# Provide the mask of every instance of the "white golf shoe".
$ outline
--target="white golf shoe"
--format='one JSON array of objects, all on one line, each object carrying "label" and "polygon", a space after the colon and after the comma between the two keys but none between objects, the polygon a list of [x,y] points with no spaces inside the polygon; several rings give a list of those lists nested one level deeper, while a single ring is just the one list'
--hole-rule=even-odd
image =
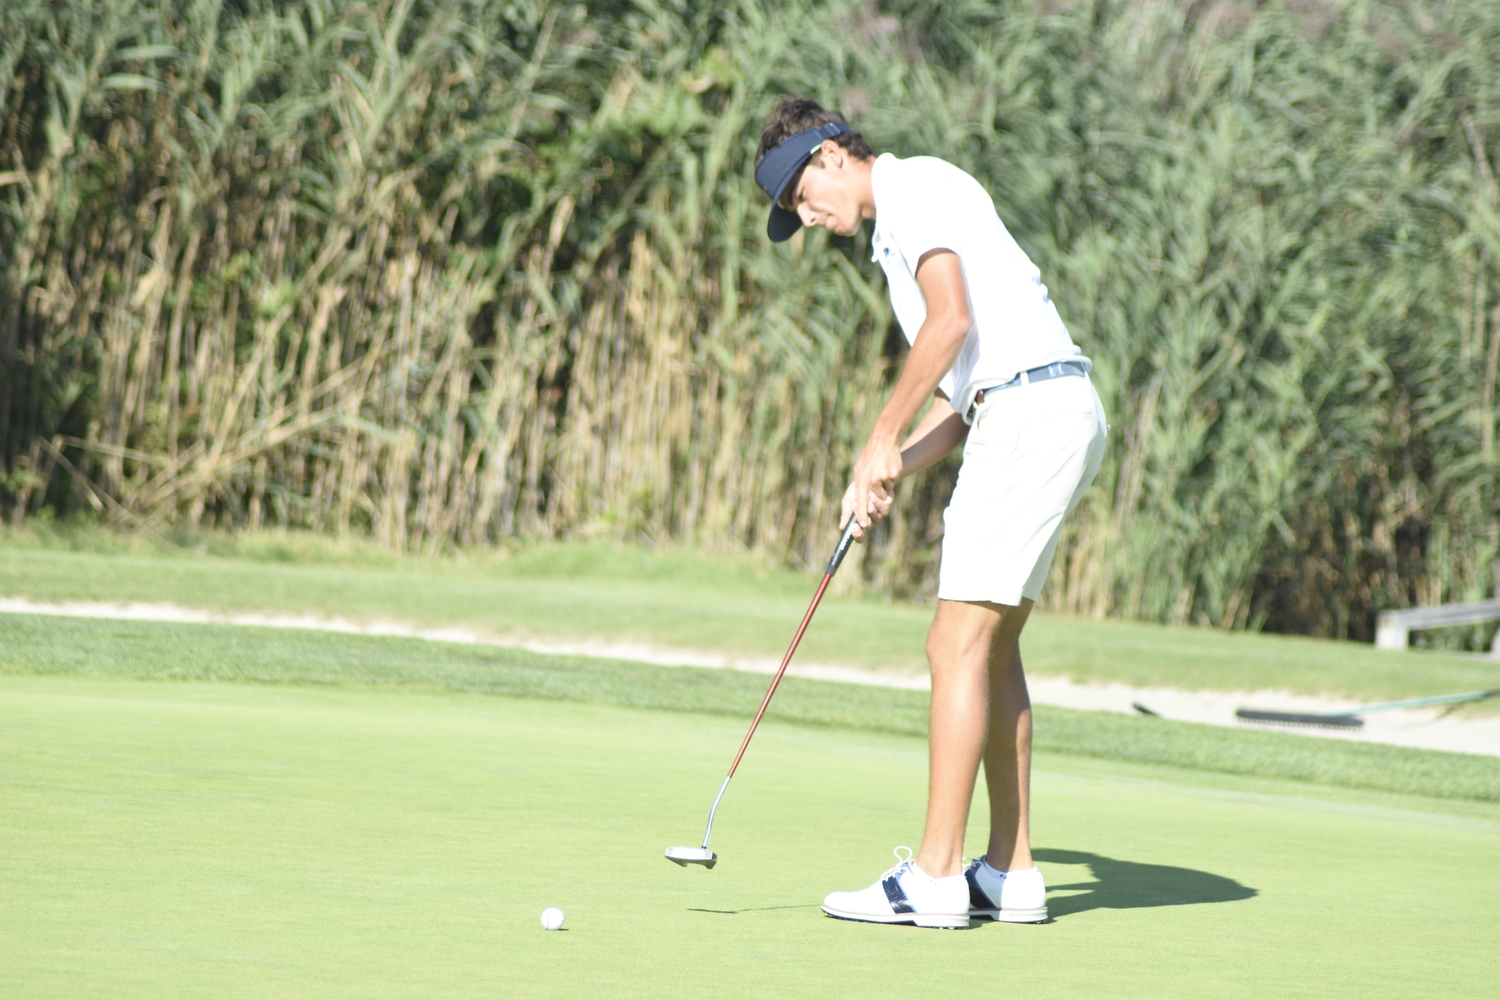
[{"label": "white golf shoe", "polygon": [[988,865],[983,857],[972,861],[965,873],[970,899],[970,915],[975,918],[1020,923],[1040,923],[1047,919],[1045,882],[1039,870],[1035,867],[1007,872],[1000,872]]},{"label": "white golf shoe", "polygon": [[854,892],[835,892],[828,895],[822,905],[823,911],[830,916],[846,920],[898,924],[914,924],[921,927],[948,928],[966,927],[969,923],[970,889],[963,875],[933,879],[915,865],[909,848],[902,846],[895,849],[898,865],[885,872],[877,882],[865,889]]}]

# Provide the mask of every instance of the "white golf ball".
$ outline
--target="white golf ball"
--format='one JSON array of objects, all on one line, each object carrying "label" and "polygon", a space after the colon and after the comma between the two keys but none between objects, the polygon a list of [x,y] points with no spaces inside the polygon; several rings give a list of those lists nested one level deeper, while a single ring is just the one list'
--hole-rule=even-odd
[{"label": "white golf ball", "polygon": [[549,907],[543,911],[540,918],[542,926],[547,930],[560,930],[564,921],[564,913],[560,908],[554,907]]}]

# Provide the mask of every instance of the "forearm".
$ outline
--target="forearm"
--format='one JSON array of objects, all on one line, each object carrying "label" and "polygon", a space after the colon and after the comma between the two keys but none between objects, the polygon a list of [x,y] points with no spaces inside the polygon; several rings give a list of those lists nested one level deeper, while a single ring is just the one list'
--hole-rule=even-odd
[{"label": "forearm", "polygon": [[871,523],[870,515],[883,518],[894,496],[889,492],[899,478],[934,462],[959,439],[954,428],[937,415],[922,423],[921,434],[907,436],[911,447],[910,464],[897,445],[943,377],[950,370],[973,325],[967,306],[967,289],[960,259],[951,250],[940,248],[926,252],[919,263],[916,278],[927,305],[925,320],[915,337],[895,387],[856,462],[854,480],[846,496],[845,513],[854,515],[862,526]]},{"label": "forearm", "polygon": [[[870,440],[895,444],[910,425],[924,402],[932,396],[942,378],[950,369],[967,335],[967,326],[961,329],[952,321],[942,322],[940,317],[930,317],[920,330],[909,353],[896,386],[878,417]],[[914,432],[907,443],[916,439]]]},{"label": "forearm", "polygon": [[948,400],[939,397],[901,446],[902,471],[901,478],[905,478],[938,462],[966,439],[968,427],[952,408]]}]

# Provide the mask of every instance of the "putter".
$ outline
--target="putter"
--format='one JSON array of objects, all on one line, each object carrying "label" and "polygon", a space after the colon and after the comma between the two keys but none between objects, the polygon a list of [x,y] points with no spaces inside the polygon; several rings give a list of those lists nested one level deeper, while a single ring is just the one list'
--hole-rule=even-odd
[{"label": "putter", "polygon": [[825,574],[805,614],[749,728],[710,809],[705,834],[700,847],[675,846],[665,849],[665,857],[680,866],[696,864],[711,870],[717,862],[717,855],[708,847],[716,811],[763,715],[767,708],[833,576],[838,569],[854,539],[855,518],[851,516],[839,542],[827,565]]}]

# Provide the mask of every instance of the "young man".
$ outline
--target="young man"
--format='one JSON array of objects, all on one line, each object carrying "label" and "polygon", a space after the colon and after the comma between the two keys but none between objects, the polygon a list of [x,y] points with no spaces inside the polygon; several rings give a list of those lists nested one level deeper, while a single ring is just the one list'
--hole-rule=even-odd
[{"label": "young man", "polygon": [[[842,525],[856,517],[858,538],[891,509],[894,485],[963,444],[963,462],[946,517],[936,612],[926,646],[931,669],[929,804],[920,852],[909,855],[864,891],[830,893],[823,911],[844,919],[938,927],[964,926],[971,916],[1018,922],[1046,920],[1045,887],[1029,846],[1030,704],[1017,641],[1052,562],[1062,522],[1097,474],[1107,431],[1102,404],[1087,375],[1092,365],[1072,342],[1035,268],[1004,227],[989,196],[971,176],[939,158],[878,156],[841,115],[806,99],[783,99],[764,124],[755,180],[773,202],[767,229],[772,241],[784,241],[805,224],[848,236],[872,219],[874,259],[885,271],[894,312],[911,347],[899,379],[855,465],[854,478],[844,497]],[[963,837],[980,761],[984,764],[991,816],[987,853],[963,868]],[[935,396],[929,411],[901,441],[926,401]]]}]

